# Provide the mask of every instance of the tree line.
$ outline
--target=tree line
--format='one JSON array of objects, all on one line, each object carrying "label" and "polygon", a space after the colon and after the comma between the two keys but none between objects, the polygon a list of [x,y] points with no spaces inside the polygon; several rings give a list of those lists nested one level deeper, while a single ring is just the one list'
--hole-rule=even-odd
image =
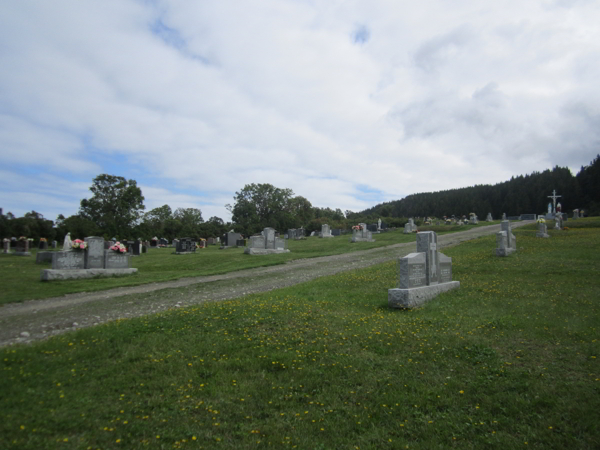
[{"label": "tree line", "polygon": [[10,213],[0,216],[0,236],[5,238],[25,236],[37,240],[43,237],[49,240],[61,240],[67,232],[78,238],[97,235],[120,240],[140,238],[148,240],[154,237],[171,240],[180,237],[204,238],[217,237],[231,229],[248,236],[259,232],[267,226],[284,233],[287,229],[303,227],[307,233],[321,230],[321,225],[327,223],[330,227],[348,230],[357,223],[375,223],[379,217],[390,227],[402,227],[409,217],[467,216],[473,211],[483,220],[489,211],[497,220],[505,212],[509,217],[526,213],[539,214],[546,212],[552,190],[557,189],[564,212],[585,208],[587,215],[600,215],[600,154],[587,166],[582,166],[576,177],[566,168],[556,167],[551,170],[513,177],[508,181],[494,185],[481,185],[437,192],[413,194],[399,200],[379,204],[361,212],[312,206],[309,200],[301,196],[295,196],[291,189],[276,187],[270,184],[249,184],[235,194],[233,204],[225,205],[232,215],[232,222],[226,222],[218,217],[203,219],[201,210],[196,208],[178,208],[173,211],[168,204],[145,212],[143,193],[135,181],[104,173],[95,178],[90,189],[92,197],[81,200],[78,213],[69,217],[59,215],[55,221],[44,218],[43,214],[33,211],[19,218]]},{"label": "tree line", "polygon": [[524,214],[541,214],[547,212],[548,203],[553,201],[547,197],[554,191],[561,196],[558,200],[561,204],[563,212],[571,212],[575,209],[584,209],[587,215],[600,215],[600,154],[587,166],[582,166],[577,175],[573,176],[568,168],[555,167],[551,170],[513,177],[508,181],[492,185],[477,185],[470,187],[427,193],[412,194],[402,199],[379,204],[360,213],[369,216],[378,215],[385,218],[436,216],[434,217],[469,215],[472,211],[482,219],[489,213],[498,220],[504,212],[509,216]]}]

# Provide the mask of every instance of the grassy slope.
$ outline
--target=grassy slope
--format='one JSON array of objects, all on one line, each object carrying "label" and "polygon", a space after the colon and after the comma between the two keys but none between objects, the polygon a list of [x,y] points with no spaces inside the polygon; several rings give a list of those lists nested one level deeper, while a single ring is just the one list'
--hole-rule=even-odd
[{"label": "grassy slope", "polygon": [[[289,260],[339,254],[379,247],[398,243],[415,241],[414,235],[404,235],[401,229],[374,236],[377,242],[369,243],[350,244],[348,236],[323,239],[313,237],[302,241],[288,241],[290,253],[277,255],[257,256],[244,255],[242,248],[236,249],[219,250],[215,245],[191,255],[174,255],[171,248],[151,249],[141,257],[132,258],[132,267],[140,269],[137,274],[129,277],[59,281],[44,283],[40,281],[40,271],[44,268],[50,268],[50,264],[35,264],[37,250],[32,250],[32,257],[20,257],[0,253],[0,278],[2,282],[2,294],[0,304],[53,297],[71,293],[95,291],[119,287],[174,280],[186,277],[221,274],[244,269],[282,264]],[[460,231],[467,227],[436,227],[430,228],[443,233]]]},{"label": "grassy slope", "polygon": [[553,234],[551,239],[536,239],[533,228],[515,230],[519,252],[506,258],[494,258],[495,237],[486,237],[446,250],[454,261],[454,279],[461,281],[461,288],[438,297],[419,311],[388,310],[387,289],[395,285],[395,265],[390,263],[325,278],[265,294],[117,322],[64,335],[36,345],[4,349],[0,369],[0,448],[36,449],[51,448],[265,448],[367,449],[392,448],[564,448],[591,449],[599,447],[598,400],[600,385],[599,305],[600,228],[580,228]]}]

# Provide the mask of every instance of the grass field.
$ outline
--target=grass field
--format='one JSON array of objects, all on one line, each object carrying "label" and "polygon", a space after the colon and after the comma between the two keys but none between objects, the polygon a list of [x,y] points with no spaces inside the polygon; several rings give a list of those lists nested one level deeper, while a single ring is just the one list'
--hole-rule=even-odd
[{"label": "grass field", "polygon": [[589,220],[560,233],[550,229],[551,239],[535,238],[534,226],[516,230],[518,252],[504,259],[493,256],[495,236],[480,238],[443,251],[453,258],[454,277],[462,286],[435,299],[417,311],[388,310],[387,289],[395,286],[395,265],[390,263],[324,278],[277,291],[88,328],[29,346],[2,349],[0,388],[0,449],[68,449],[169,448],[240,449],[279,448],[318,449],[442,448],[537,449],[596,449],[600,447],[599,407],[600,403],[600,320],[599,316],[600,222]]},{"label": "grass field", "polygon": [[[414,234],[403,234],[403,230],[396,230],[375,235],[376,242],[351,244],[348,235],[325,239],[313,237],[300,241],[288,241],[290,253],[261,256],[244,255],[242,248],[219,250],[217,246],[210,246],[191,255],[175,255],[173,248],[151,249],[140,257],[132,258],[132,267],[140,269],[134,276],[107,278],[44,282],[40,282],[40,271],[44,268],[50,268],[50,263],[42,264],[35,264],[37,250],[32,250],[32,257],[18,257],[13,255],[0,253],[0,278],[2,282],[2,294],[0,298],[0,304],[53,297],[71,293],[96,291],[119,287],[174,280],[187,277],[221,274],[238,270],[282,264],[289,260],[339,254],[379,247],[415,240]],[[441,227],[422,227],[423,230],[432,229],[441,234],[465,230],[467,226]],[[476,226],[485,226],[489,223],[482,223]]]}]

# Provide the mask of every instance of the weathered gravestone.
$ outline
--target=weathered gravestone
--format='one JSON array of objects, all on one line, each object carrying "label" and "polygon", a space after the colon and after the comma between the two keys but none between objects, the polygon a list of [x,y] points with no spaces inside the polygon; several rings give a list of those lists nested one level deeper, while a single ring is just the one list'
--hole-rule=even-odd
[{"label": "weathered gravestone", "polygon": [[497,241],[496,256],[507,256],[511,254],[516,251],[516,239],[512,231],[509,221],[501,221],[501,231],[496,234]]},{"label": "weathered gravestone", "polygon": [[87,249],[85,252],[85,256],[84,269],[99,269],[104,268],[104,238],[92,236],[93,237],[85,237],[83,241],[87,243]]},{"label": "weathered gravestone", "polygon": [[409,218],[408,222],[405,224],[404,229],[404,234],[409,234],[417,231],[417,227],[414,223],[414,222],[413,218]]},{"label": "weathered gravestone", "polygon": [[538,230],[537,229],[536,237],[544,238],[548,238],[550,237],[547,232],[547,227],[546,223],[542,222],[538,222],[537,226]]},{"label": "weathered gravestone", "polygon": [[176,249],[175,254],[188,254],[195,253],[196,249],[196,242],[191,238],[183,238],[178,241]]},{"label": "weathered gravestone", "polygon": [[563,218],[561,213],[557,213],[555,219],[555,224],[554,228],[557,230],[562,230],[563,226]]},{"label": "weathered gravestone", "polygon": [[135,240],[131,248],[132,249],[131,254],[133,256],[140,256],[142,253],[142,245],[143,247],[142,241],[138,239],[139,240]]},{"label": "weathered gravestone", "polygon": [[342,229],[332,229],[331,232],[332,235],[335,236],[340,236],[342,233]]},{"label": "weathered gravestone", "polygon": [[503,220],[501,221],[507,220],[506,213],[503,213],[502,216],[501,220]]},{"label": "weathered gravestone", "polygon": [[572,218],[574,219],[578,219],[579,217],[579,209],[575,209],[574,211],[573,209],[573,214]]},{"label": "weathered gravestone", "polygon": [[52,243],[52,248],[55,249],[57,248],[57,244],[58,244],[56,240],[53,240]]},{"label": "weathered gravestone", "polygon": [[330,226],[327,224],[322,224],[322,230],[320,234],[320,237],[323,238],[328,238],[333,237],[332,232],[331,234]]},{"label": "weathered gravestone", "polygon": [[367,229],[366,224],[362,223],[358,223],[358,229],[353,227],[353,233],[350,239],[350,243],[363,242],[376,242],[372,237],[372,232]]},{"label": "weathered gravestone", "polygon": [[305,238],[305,232],[303,228],[299,228],[297,229],[288,229],[287,236],[288,239],[296,240],[300,240]]},{"label": "weathered gravestone", "polygon": [[3,252],[6,253],[11,253],[10,246],[11,248],[11,243],[10,239],[5,238],[4,240],[3,238]]},{"label": "weathered gravestone", "polygon": [[48,248],[48,244],[47,240],[41,240],[41,238],[38,247],[39,250],[47,250]]},{"label": "weathered gravestone", "polygon": [[470,218],[470,223],[473,224],[478,224],[478,216],[476,215],[472,215]]},{"label": "weathered gravestone", "polygon": [[249,240],[248,245],[244,251],[244,253],[252,255],[263,255],[277,253],[284,253],[289,251],[286,247],[286,242],[284,238],[275,237],[275,229],[268,227],[263,230],[262,235],[258,236],[251,236]]},{"label": "weathered gravestone", "polygon": [[486,219],[487,222],[489,222],[493,221],[492,214],[490,213],[488,213]]},{"label": "weathered gravestone", "polygon": [[452,259],[441,253],[437,250],[437,234],[432,231],[417,233],[417,252],[398,259],[397,265],[398,277],[397,288],[388,290],[388,306],[392,308],[411,308],[419,306],[443,292],[460,287],[460,282],[452,280]]},{"label": "weathered gravestone", "polygon": [[172,243],[172,247],[176,247],[175,248],[177,247],[177,243],[180,241],[177,239],[173,239]]}]

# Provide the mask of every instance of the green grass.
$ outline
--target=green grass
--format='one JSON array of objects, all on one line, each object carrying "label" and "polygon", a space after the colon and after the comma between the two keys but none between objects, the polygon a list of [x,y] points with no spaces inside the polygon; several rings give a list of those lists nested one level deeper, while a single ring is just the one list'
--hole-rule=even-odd
[{"label": "green grass", "polygon": [[[219,250],[217,246],[210,246],[191,255],[175,255],[173,248],[151,249],[140,257],[132,258],[132,266],[139,269],[137,274],[126,277],[120,277],[46,282],[40,282],[40,271],[44,268],[50,268],[50,263],[42,264],[35,264],[37,250],[33,249],[31,257],[21,257],[0,253],[0,279],[2,279],[2,294],[0,304],[53,297],[73,293],[98,291],[112,288],[137,285],[174,280],[187,277],[221,274],[245,269],[282,264],[289,260],[339,254],[380,247],[403,242],[411,242],[415,240],[414,234],[405,235],[401,229],[375,235],[376,242],[350,243],[348,235],[325,239],[313,237],[300,241],[288,241],[290,253],[259,256],[244,255],[241,248]],[[422,227],[423,230],[430,229],[443,233],[465,230],[465,227]]]},{"label": "green grass", "polygon": [[182,309],[143,318],[120,321],[64,335],[30,346],[18,346],[2,350],[0,389],[0,449],[153,448],[257,449],[267,447],[309,449],[453,448],[526,449],[599,449],[598,414],[600,387],[599,303],[600,228],[571,227],[567,232],[550,231],[551,239],[535,238],[534,226],[516,230],[518,252],[506,258],[494,257],[495,237],[489,236],[445,250],[453,259],[454,279],[461,281],[461,288],[442,295],[415,311],[388,310],[387,289],[395,286],[395,264],[389,263],[320,279],[289,288],[229,301]]}]

